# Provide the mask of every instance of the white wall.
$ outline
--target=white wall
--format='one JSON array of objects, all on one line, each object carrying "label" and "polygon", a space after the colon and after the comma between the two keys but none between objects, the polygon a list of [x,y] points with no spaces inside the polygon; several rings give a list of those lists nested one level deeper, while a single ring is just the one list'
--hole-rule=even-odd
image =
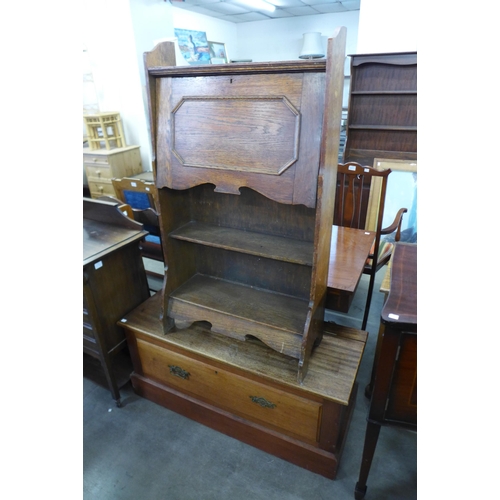
[{"label": "white wall", "polygon": [[116,111],[120,113],[123,123],[127,145],[141,145],[141,155],[144,170],[151,170],[151,157],[148,116],[144,79],[143,52],[153,49],[153,40],[167,36],[172,36],[173,30],[171,5],[161,0],[84,0],[82,11],[83,42],[87,48],[87,52],[94,80],[100,111]]},{"label": "white wall", "polygon": [[[238,46],[237,57],[230,54],[230,58],[251,59],[255,62],[289,60],[297,60],[302,47],[303,33],[311,31],[319,31],[322,35],[323,47],[326,53],[327,40],[334,32],[337,27],[342,26],[347,27],[346,46],[346,55],[356,53],[358,30],[359,11],[350,11],[343,13],[337,13],[277,19],[238,24]],[[347,109],[349,90],[349,80],[346,78],[343,95],[343,107]],[[349,58],[346,57],[345,74],[349,76],[350,68]]]},{"label": "white wall", "polygon": [[[251,59],[256,62],[298,59],[301,48],[303,33],[309,31],[321,31],[325,49],[327,39],[338,26],[347,26],[347,41],[346,54],[369,52],[386,52],[416,50],[416,23],[413,16],[415,0],[362,0],[360,11],[278,19],[236,24],[176,8],[162,0],[83,0],[82,10],[83,42],[87,48],[99,104],[100,111],[119,111],[122,117],[127,144],[140,145],[144,170],[151,170],[151,158],[148,115],[143,62],[143,53],[152,49],[155,40],[174,36],[174,28],[180,28],[206,31],[208,40],[224,42],[230,59]],[[344,106],[347,106],[347,82],[344,91]],[[349,60],[346,58],[346,75],[349,71]]]},{"label": "white wall", "polygon": [[371,53],[417,51],[417,33],[418,19],[417,0],[361,0],[359,23],[359,29],[357,54]]},{"label": "white wall", "polygon": [[255,62],[289,60],[297,60],[302,47],[303,32],[317,31],[322,33],[322,39],[325,51],[328,37],[332,35],[335,29],[340,26],[345,26],[347,30],[346,55],[356,51],[358,28],[359,10],[342,13],[336,13],[277,19],[238,24],[238,45],[237,58],[246,59],[251,59]]}]

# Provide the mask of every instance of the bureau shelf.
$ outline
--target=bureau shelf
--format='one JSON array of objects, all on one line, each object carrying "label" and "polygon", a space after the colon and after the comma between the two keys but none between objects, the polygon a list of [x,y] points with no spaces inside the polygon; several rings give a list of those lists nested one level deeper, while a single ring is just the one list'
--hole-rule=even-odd
[{"label": "bureau shelf", "polygon": [[262,234],[244,230],[218,226],[197,222],[191,222],[169,234],[171,238],[252,255],[308,266],[312,266],[313,242],[301,241],[274,235]]},{"label": "bureau shelf", "polygon": [[[299,356],[304,325],[308,311],[308,301],[269,290],[262,289],[205,275],[197,274],[171,293],[169,303],[169,315],[181,322],[185,317],[190,325],[196,317],[211,323],[213,331],[241,340],[246,340],[248,335],[259,338],[263,334],[264,342],[270,347],[284,354],[294,357]],[[234,321],[239,323],[239,328],[234,328]]]}]

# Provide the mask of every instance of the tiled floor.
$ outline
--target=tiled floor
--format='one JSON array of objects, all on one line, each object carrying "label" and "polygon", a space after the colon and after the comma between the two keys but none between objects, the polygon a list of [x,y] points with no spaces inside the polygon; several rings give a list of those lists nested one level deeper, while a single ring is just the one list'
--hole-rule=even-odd
[{"label": "tiled floor", "polygon": [[[378,290],[385,271],[378,273],[368,326],[369,338],[358,376],[359,388],[356,405],[336,480],[329,480],[210,429],[135,395],[129,382],[121,390],[123,408],[116,408],[107,389],[88,376],[83,378],[83,480],[85,500],[295,500],[341,500],[354,498],[354,489],[359,473],[366,423],[368,403],[363,390],[370,377],[383,297]],[[415,432],[383,426],[368,480],[367,500],[412,500],[417,498],[417,436]],[[367,284],[364,276],[349,315],[327,315],[327,320],[360,328]],[[91,366],[87,373],[95,373]],[[83,366],[89,366],[87,358]]]}]

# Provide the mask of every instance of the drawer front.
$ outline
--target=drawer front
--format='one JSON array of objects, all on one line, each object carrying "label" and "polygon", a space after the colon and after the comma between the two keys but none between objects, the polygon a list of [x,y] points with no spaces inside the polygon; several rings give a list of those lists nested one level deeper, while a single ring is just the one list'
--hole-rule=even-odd
[{"label": "drawer front", "polygon": [[199,398],[219,408],[226,410],[260,424],[270,425],[291,436],[314,443],[318,442],[318,431],[320,423],[322,404],[283,391],[205,363],[137,339],[137,347],[144,375],[181,391]]},{"label": "drawer front", "polygon": [[100,180],[102,179],[111,180],[113,176],[109,165],[95,165],[85,164],[85,168],[88,180]]},{"label": "drawer front", "polygon": [[101,164],[103,165],[107,165],[109,164],[108,157],[107,155],[85,154],[83,154],[83,161],[85,165],[97,165]]},{"label": "drawer front", "polygon": [[92,197],[95,198],[108,195],[112,196],[116,196],[115,191],[111,182],[104,182],[106,181],[98,182],[89,181],[88,183],[90,191]]}]

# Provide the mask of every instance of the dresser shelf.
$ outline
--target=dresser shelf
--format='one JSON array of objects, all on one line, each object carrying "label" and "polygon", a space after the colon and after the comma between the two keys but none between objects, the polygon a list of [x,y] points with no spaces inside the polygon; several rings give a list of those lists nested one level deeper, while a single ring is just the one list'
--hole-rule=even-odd
[{"label": "dresser shelf", "polygon": [[351,125],[350,128],[352,130],[365,130],[388,131],[403,131],[416,132],[418,127],[414,126],[383,125]]},{"label": "dresser shelf", "polygon": [[416,160],[417,152],[417,52],[401,52],[403,53],[358,54],[351,56],[351,76],[346,139],[343,161],[354,161],[373,167],[374,158],[382,158],[406,160]]},{"label": "dresser shelf", "polygon": [[370,91],[353,91],[352,90],[351,95],[403,95],[417,95],[417,91],[415,90],[397,90],[393,91],[389,90],[372,90]]}]

